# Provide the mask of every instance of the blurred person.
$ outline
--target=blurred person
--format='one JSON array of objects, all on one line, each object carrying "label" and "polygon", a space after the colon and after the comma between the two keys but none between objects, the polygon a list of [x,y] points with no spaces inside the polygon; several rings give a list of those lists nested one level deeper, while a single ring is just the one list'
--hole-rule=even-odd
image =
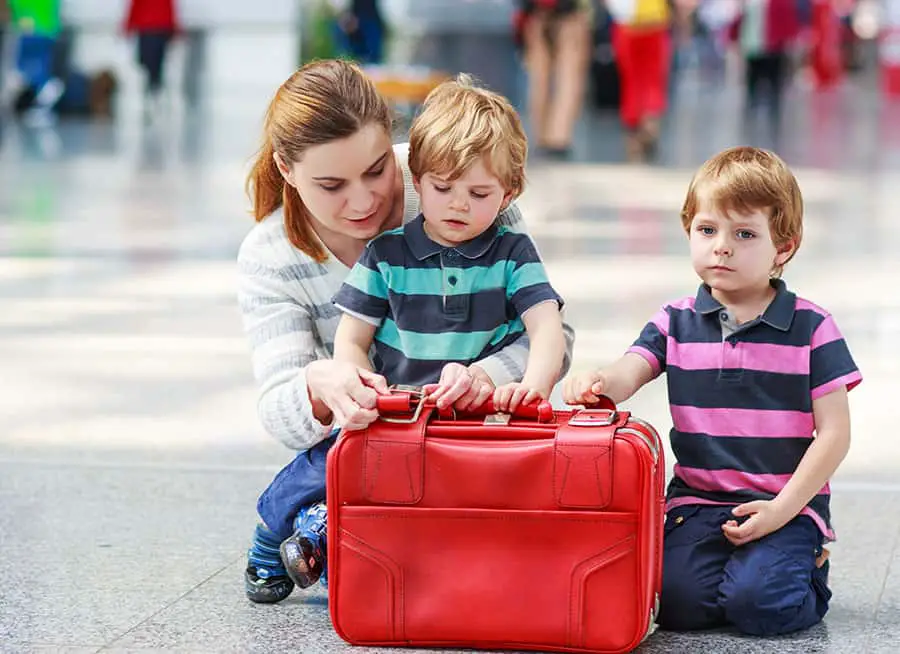
[{"label": "blurred person", "polygon": [[802,243],[803,198],[795,176],[778,156],[758,148],[738,147],[720,152],[701,166],[690,183],[680,218],[689,242],[692,266],[702,282],[696,294],[665,304],[647,324],[626,354],[607,368],[575,375],[564,383],[564,399],[571,404],[592,403],[602,393],[620,404],[662,373],[666,374],[673,427],[670,438],[676,462],[668,489],[663,545],[663,579],[658,623],[662,629],[685,631],[730,626],[753,636],[775,636],[809,628],[823,620],[832,594],[828,586],[828,552],[823,545],[835,538],[831,522],[829,481],[850,449],[850,414],[847,394],[863,379],[830,312],[790,292],[780,276]]},{"label": "blurred person", "polygon": [[621,88],[620,117],[626,132],[625,144],[626,158],[632,162],[642,162],[655,154],[660,133],[662,119],[667,107],[669,89],[668,84],[672,58],[671,30],[673,13],[669,0],[604,0],[616,23],[613,34],[613,40],[620,77]]},{"label": "blurred person", "polygon": [[5,65],[5,45],[11,19],[11,11],[9,7],[8,0],[0,0],[0,98],[2,98],[2,94],[5,87],[4,67]]},{"label": "blurred person", "polygon": [[[64,85],[63,93],[52,108],[53,114],[58,117],[84,117],[102,119],[112,118],[113,113],[113,102],[118,86],[117,78],[111,70],[102,70],[90,75],[79,70],[68,69],[63,77]],[[33,88],[26,88],[19,92],[13,102],[13,112],[17,115],[26,115],[35,107],[37,96]]]},{"label": "blurred person", "polygon": [[[238,256],[238,301],[252,352],[253,369],[260,389],[258,413],[265,430],[297,453],[287,474],[277,476],[256,503],[261,520],[254,533],[245,573],[246,594],[252,602],[270,603],[282,601],[294,588],[281,559],[280,546],[292,534],[319,539],[325,532],[325,461],[339,428],[361,429],[376,419],[375,396],[388,392],[386,380],[365,367],[333,359],[334,340],[340,314],[331,301],[373,237],[416,219],[421,206],[409,165],[407,144],[391,145],[391,109],[361,68],[347,61],[325,60],[304,65],[279,87],[266,113],[263,142],[247,182],[257,224],[243,241]],[[461,408],[480,405],[497,387],[522,378],[529,354],[529,339],[524,335],[500,351],[439,379],[439,405]],[[498,215],[497,223],[520,233],[525,229],[516,203],[511,203]],[[566,326],[567,350],[562,374],[570,362],[573,334]],[[292,501],[295,508],[285,513],[283,502]],[[305,486],[298,494],[298,478]]]},{"label": "blurred person", "polygon": [[178,31],[178,27],[175,0],[130,0],[124,27],[126,34],[136,34],[137,46],[137,60],[145,75],[145,110],[149,118],[161,108],[165,63],[170,44]]},{"label": "blurred person", "polygon": [[386,25],[380,7],[380,0],[331,0],[332,5],[337,9],[336,25],[337,29],[336,42],[340,51],[349,55],[355,60],[363,64],[377,64],[383,62]]},{"label": "blurred person", "polygon": [[38,126],[51,124],[54,120],[53,108],[64,92],[64,82],[55,75],[54,59],[57,40],[61,31],[60,6],[59,0],[10,0],[10,8],[14,26],[18,34],[15,64],[20,80],[14,94],[17,98],[24,94],[33,94],[33,99],[23,116],[27,123]]},{"label": "blurred person", "polygon": [[791,74],[791,53],[797,42],[801,29],[797,0],[743,0],[739,14],[731,28],[732,38],[737,44],[745,65],[745,115],[749,118],[758,107],[767,104],[771,126],[776,130],[780,124],[784,92]]},{"label": "blurred person", "polygon": [[519,0],[518,27],[524,49],[524,57],[528,78],[528,110],[532,129],[539,153],[552,158],[566,158],[570,156],[575,125],[582,110],[589,66],[591,58],[593,10],[592,0]]}]

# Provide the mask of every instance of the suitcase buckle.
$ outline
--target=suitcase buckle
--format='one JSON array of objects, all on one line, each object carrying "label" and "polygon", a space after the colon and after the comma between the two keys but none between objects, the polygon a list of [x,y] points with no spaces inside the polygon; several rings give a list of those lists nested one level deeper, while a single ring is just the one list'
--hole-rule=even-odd
[{"label": "suitcase buckle", "polygon": [[412,424],[419,420],[425,404],[425,395],[420,387],[400,385],[390,387],[392,390],[396,390],[408,393],[411,399],[417,398],[413,412],[410,417],[398,418],[394,418],[386,416],[378,416],[382,421],[397,424]]},{"label": "suitcase buckle", "polygon": [[582,409],[572,416],[567,423],[571,426],[584,427],[610,426],[618,420],[618,412],[610,409]]}]

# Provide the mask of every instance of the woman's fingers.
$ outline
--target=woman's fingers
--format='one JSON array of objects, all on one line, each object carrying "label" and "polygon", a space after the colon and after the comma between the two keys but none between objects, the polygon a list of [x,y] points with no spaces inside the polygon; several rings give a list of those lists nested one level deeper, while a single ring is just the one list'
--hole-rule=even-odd
[{"label": "woman's fingers", "polygon": [[361,368],[358,370],[358,374],[363,384],[368,387],[373,389],[378,395],[385,395],[390,393],[389,387],[384,376],[375,373]]}]

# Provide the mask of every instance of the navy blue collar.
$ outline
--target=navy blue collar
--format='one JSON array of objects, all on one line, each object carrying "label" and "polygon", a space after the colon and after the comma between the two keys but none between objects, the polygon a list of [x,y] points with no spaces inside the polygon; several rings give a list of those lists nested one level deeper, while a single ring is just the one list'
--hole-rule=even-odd
[{"label": "navy blue collar", "polygon": [[[796,308],[796,295],[788,290],[784,282],[779,279],[773,279],[770,283],[777,293],[759,320],[774,328],[785,332],[790,329]],[[699,314],[707,315],[719,311],[724,306],[713,297],[710,289],[705,283],[699,287],[695,301],[695,309]]]},{"label": "navy blue collar", "polygon": [[426,233],[424,229],[424,216],[420,213],[416,218],[405,225],[403,231],[405,240],[416,259],[421,261],[437,254],[447,249],[455,250],[465,257],[471,259],[477,259],[485,255],[499,235],[499,230],[496,224],[492,224],[488,229],[474,238],[452,248],[433,241]]}]

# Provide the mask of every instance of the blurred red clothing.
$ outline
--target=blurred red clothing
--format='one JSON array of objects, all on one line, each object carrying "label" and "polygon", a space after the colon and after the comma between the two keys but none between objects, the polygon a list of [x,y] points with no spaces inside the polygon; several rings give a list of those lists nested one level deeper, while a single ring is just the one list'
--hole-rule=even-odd
[{"label": "blurred red clothing", "polygon": [[[801,26],[796,0],[767,0],[763,17],[763,41],[766,54],[787,51],[800,34]],[[734,41],[739,41],[742,19],[741,14],[731,26],[729,36]]]},{"label": "blurred red clothing", "polygon": [[176,32],[178,28],[175,6],[175,0],[131,0],[128,14],[125,24],[126,33],[143,32]]}]

